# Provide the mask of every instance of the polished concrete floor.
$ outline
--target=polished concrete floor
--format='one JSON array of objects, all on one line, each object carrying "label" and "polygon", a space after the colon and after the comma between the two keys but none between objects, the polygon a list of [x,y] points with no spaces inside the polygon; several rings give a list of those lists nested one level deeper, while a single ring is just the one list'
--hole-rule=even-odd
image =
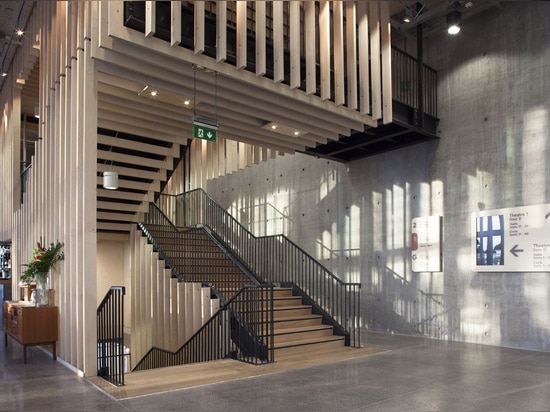
[{"label": "polished concrete floor", "polygon": [[364,333],[363,345],[387,349],[382,352],[342,361],[237,380],[121,400],[114,399],[49,356],[39,348],[30,348],[28,363],[24,366],[21,346],[9,340],[7,348],[0,344],[0,367],[1,373],[0,410],[111,411],[141,410],[154,411],[350,411],[377,410],[387,411],[434,410],[478,410],[519,411],[550,410],[550,353],[492,347],[378,333]]}]

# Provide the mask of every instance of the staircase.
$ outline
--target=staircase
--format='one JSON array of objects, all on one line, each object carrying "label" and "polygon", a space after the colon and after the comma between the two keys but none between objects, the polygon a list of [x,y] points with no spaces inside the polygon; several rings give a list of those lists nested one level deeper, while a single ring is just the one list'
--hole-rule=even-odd
[{"label": "staircase", "polygon": [[346,337],[334,335],[332,326],[323,324],[321,315],[312,314],[312,306],[302,304],[302,298],[299,296],[294,296],[291,288],[274,288],[274,338],[275,360],[278,355],[287,354],[297,349],[312,351],[317,351],[331,348],[344,347]]},{"label": "staircase", "polygon": [[[167,351],[161,347],[152,348],[151,356],[165,357],[164,366],[189,363],[184,357],[194,356],[193,362],[217,359],[236,353],[238,358],[250,363],[266,363],[281,355],[298,355],[305,351],[313,353],[341,348],[347,345],[359,346],[356,322],[359,306],[359,284],[342,282],[316,261],[283,236],[255,238],[200,190],[188,193],[192,200],[177,198],[175,203],[187,206],[188,224],[177,221],[178,227],[170,221],[160,207],[151,203],[145,221],[138,225],[150,244],[167,266],[166,272],[181,282],[197,282],[209,285],[225,302],[218,313],[182,347],[175,352]],[[193,355],[197,351],[218,352],[217,357],[200,358]],[[223,343],[225,349],[209,349],[211,338]],[[224,338],[217,337],[219,327],[223,328]],[[143,358],[143,364],[151,364]],[[271,292],[261,292],[270,288]]]},{"label": "staircase", "polygon": [[[245,286],[253,284],[252,280],[244,274],[237,264],[224,253],[208,233],[203,229],[181,228],[174,230],[162,225],[147,225],[147,231],[154,240],[158,248],[168,255],[171,263],[177,270],[179,278],[187,282],[198,282],[210,285],[223,295],[224,299],[229,299],[239,290]],[[294,296],[291,288],[274,288],[274,332],[275,354],[301,347],[308,345],[316,345],[310,350],[318,350],[322,347],[336,347],[344,346],[345,337],[334,335],[332,326],[322,324],[322,316],[313,314],[311,306],[302,304],[302,297]]]}]

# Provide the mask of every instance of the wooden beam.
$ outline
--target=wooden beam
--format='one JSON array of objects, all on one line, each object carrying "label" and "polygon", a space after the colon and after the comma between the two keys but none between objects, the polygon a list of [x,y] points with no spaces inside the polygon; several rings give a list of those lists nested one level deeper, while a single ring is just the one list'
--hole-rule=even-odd
[{"label": "wooden beam", "polygon": [[306,67],[306,94],[311,95],[315,94],[317,85],[316,84],[316,38],[315,5],[315,1],[304,1],[304,27],[305,45]]},{"label": "wooden beam", "polygon": [[283,10],[284,2],[280,1],[272,1],[273,13],[273,53],[274,77],[273,81],[277,83],[284,81],[284,33]]},{"label": "wooden beam", "polygon": [[221,0],[216,2],[216,29],[217,33],[216,54],[216,60],[218,63],[226,60],[227,56],[227,3],[225,0]]},{"label": "wooden beam", "polygon": [[383,123],[386,124],[393,122],[392,103],[392,74],[391,51],[391,28],[388,2],[384,2],[380,4],[380,17],[381,39],[382,69],[382,91],[383,113]]},{"label": "wooden beam", "polygon": [[369,31],[368,23],[367,6],[365,2],[359,1],[357,5],[358,33],[359,53],[359,86],[360,114],[368,114],[370,111],[370,84],[369,80],[370,76],[369,69],[369,37],[368,35]]},{"label": "wooden beam", "polygon": [[173,47],[179,45],[181,41],[181,1],[171,1],[171,46]]},{"label": "wooden beam", "polygon": [[333,39],[333,54],[334,76],[334,94],[335,104],[339,106],[345,104],[345,87],[344,56],[344,29],[343,2],[333,2],[333,30],[334,34]]},{"label": "wooden beam", "polygon": [[372,115],[373,119],[380,119],[382,115],[381,98],[382,98],[381,83],[381,73],[380,50],[380,28],[378,2],[369,2],[370,39],[370,46],[371,54],[370,59],[371,69],[372,111]]},{"label": "wooden beam", "polygon": [[256,76],[263,76],[266,72],[266,2],[260,1],[255,3],[256,13],[256,46],[255,44],[256,52]]},{"label": "wooden beam", "polygon": [[289,12],[290,27],[289,29],[290,51],[290,88],[294,89],[300,87],[301,79],[301,74],[300,67],[301,63],[300,42],[300,2],[292,1],[288,3],[290,7]]},{"label": "wooden beam", "polygon": [[247,64],[247,1],[236,1],[237,8],[236,23],[236,68],[241,69],[245,68]]},{"label": "wooden beam", "polygon": [[145,18],[145,38],[151,38],[155,34],[156,16],[156,1],[146,1]]},{"label": "wooden beam", "polygon": [[347,86],[348,100],[347,105],[349,109],[356,110],[358,106],[357,97],[357,41],[356,18],[356,9],[355,2],[345,2],[346,22],[346,46],[347,68],[348,88]]},{"label": "wooden beam", "polygon": [[324,0],[319,2],[320,3],[319,26],[319,46],[320,66],[321,100],[329,100],[331,96],[331,79],[330,40],[330,5],[329,1]]},{"label": "wooden beam", "polygon": [[194,54],[202,54],[205,49],[205,1],[198,1],[194,3],[194,24],[195,28],[194,37]]}]

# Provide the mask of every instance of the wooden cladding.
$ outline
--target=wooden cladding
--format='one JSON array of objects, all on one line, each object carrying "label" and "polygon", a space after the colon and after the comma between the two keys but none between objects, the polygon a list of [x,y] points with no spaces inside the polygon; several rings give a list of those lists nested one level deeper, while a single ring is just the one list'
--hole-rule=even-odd
[{"label": "wooden cladding", "polygon": [[133,228],[130,241],[131,253],[131,319],[132,367],[140,361],[147,352],[153,347],[174,351],[181,347],[220,307],[219,299],[211,299],[210,287],[202,287],[201,283],[178,282],[177,278],[172,278],[170,270],[165,268],[165,262],[160,260],[157,252],[153,252],[152,245],[148,243],[140,230]]},{"label": "wooden cladding", "polygon": [[[268,77],[275,83],[282,83],[307,95],[316,95],[320,100],[334,103],[333,108],[341,114],[339,107],[365,115],[371,122],[382,118],[385,124],[391,121],[391,46],[388,2],[342,1],[268,1],[264,2],[246,1],[201,1],[191,2],[171,2],[171,45],[189,43],[189,39],[182,38],[182,8],[193,15],[193,50],[195,54],[205,54],[215,58],[217,63],[230,62],[238,70],[253,71],[257,76]],[[156,14],[152,2],[147,2],[144,35],[149,38],[155,26]],[[214,48],[216,52],[208,52],[209,47]],[[215,44],[207,40],[214,38]],[[215,37],[210,31],[215,30]]]}]

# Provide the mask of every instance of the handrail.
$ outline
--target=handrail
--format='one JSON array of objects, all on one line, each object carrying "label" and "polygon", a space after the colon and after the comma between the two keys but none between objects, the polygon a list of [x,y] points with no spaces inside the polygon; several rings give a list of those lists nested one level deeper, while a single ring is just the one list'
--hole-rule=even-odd
[{"label": "handrail", "polygon": [[170,216],[176,226],[191,227],[206,225],[258,278],[268,283],[294,283],[311,298],[313,303],[333,318],[348,335],[351,346],[360,346],[358,319],[360,311],[360,283],[347,283],[342,281],[320,263],[284,235],[256,237],[243,226],[200,188],[178,195],[160,195],[159,200],[159,207],[166,216]]},{"label": "handrail", "polygon": [[97,310],[97,371],[98,375],[116,386],[124,386],[124,357],[129,355],[125,354],[123,327],[123,298],[126,289],[122,286],[112,286],[100,304]]},{"label": "handrail", "polygon": [[[210,232],[204,227],[199,227],[179,230],[170,220],[154,203],[150,203],[149,212],[138,225],[153,245],[155,251],[159,253],[159,257],[165,261],[166,266],[171,269],[172,276],[177,277],[181,281],[187,281],[192,282],[197,281],[206,282],[218,289],[224,291],[238,290],[245,284],[261,284],[258,280],[244,264],[238,259]],[[204,242],[207,238],[216,246],[215,250],[205,248]],[[200,268],[206,265],[213,265],[207,277]]]},{"label": "handrail", "polygon": [[257,364],[270,363],[274,361],[274,332],[273,309],[273,285],[257,285],[244,287],[219,309],[197,332],[175,352],[156,347],[151,348],[139,363],[135,366],[134,371],[209,361],[232,357],[248,363]]}]

